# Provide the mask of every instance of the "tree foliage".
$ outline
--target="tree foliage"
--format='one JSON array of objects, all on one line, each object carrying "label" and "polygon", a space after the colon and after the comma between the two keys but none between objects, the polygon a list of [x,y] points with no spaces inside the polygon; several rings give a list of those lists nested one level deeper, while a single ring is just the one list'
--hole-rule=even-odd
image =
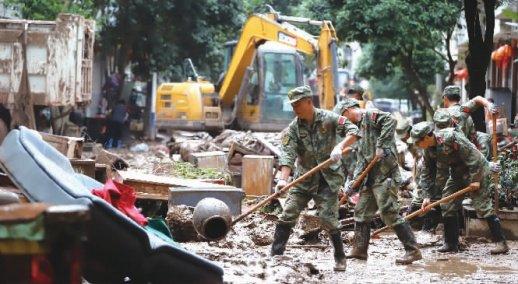
[{"label": "tree foliage", "polygon": [[181,76],[181,66],[184,59],[190,57],[202,73],[214,75],[222,71],[223,45],[225,41],[234,39],[237,35],[244,18],[244,11],[241,1],[233,0],[220,1],[214,0],[201,0],[197,1],[181,0],[157,0],[153,1],[139,0],[126,1],[122,0],[110,0],[103,11],[107,20],[101,33],[102,44],[106,53],[112,52],[119,55],[119,70],[129,63],[133,63],[134,73],[141,76],[146,77],[153,71],[167,72],[177,79]]},{"label": "tree foliage", "polygon": [[[447,59],[440,52],[444,45],[447,31],[452,31],[460,13],[461,3],[457,1],[420,0],[416,1],[404,0],[327,0],[325,5],[315,0],[306,0],[305,8],[316,16],[325,17],[333,19],[339,38],[344,41],[357,41],[367,44],[363,64],[359,72],[365,76],[375,78],[382,81],[388,78],[397,78],[394,73],[396,69],[403,72],[406,82],[412,91],[409,92],[410,99],[431,114],[433,110],[429,102],[429,95],[427,91],[427,85],[433,82],[435,73],[444,71],[444,64]],[[418,96],[413,95],[416,90]]]},{"label": "tree foliage", "polygon": [[96,4],[95,0],[74,0],[70,1],[60,0],[5,0],[6,6],[13,8],[17,11],[18,16],[25,19],[40,20],[54,20],[59,13],[70,13],[79,14],[89,18],[93,16],[96,10]]}]

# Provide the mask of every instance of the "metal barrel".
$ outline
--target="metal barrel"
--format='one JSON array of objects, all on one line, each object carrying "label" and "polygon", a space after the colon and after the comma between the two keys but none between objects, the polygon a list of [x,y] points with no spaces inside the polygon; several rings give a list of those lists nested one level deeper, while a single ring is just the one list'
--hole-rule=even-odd
[{"label": "metal barrel", "polygon": [[215,198],[205,198],[199,201],[194,210],[193,217],[193,221],[194,227],[198,234],[199,234],[208,240],[219,240],[225,237],[231,227],[232,219],[230,210],[226,204],[220,200]]}]

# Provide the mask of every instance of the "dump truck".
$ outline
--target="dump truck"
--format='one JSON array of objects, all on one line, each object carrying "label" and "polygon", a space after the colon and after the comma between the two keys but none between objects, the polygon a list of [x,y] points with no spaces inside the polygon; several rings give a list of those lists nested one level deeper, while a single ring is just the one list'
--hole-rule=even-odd
[{"label": "dump truck", "polygon": [[78,15],[68,14],[60,14],[55,21],[40,21],[17,19],[0,19],[0,105],[9,110],[12,116],[12,125],[24,125],[36,129],[36,122],[35,109],[43,107],[67,107],[72,108],[86,105],[91,101],[92,91],[92,72],[94,45],[94,34],[95,22]]},{"label": "dump truck", "polygon": [[[232,54],[221,83],[216,85],[198,76],[190,77],[186,82],[165,83],[158,86],[156,102],[156,124],[158,128],[216,131],[225,128],[244,129],[256,131],[279,131],[285,128],[294,117],[287,95],[289,89],[304,84],[304,59],[301,54],[315,57],[317,73],[315,101],[321,108],[332,109],[335,104],[338,91],[337,36],[331,21],[318,21],[304,18],[285,16],[271,9],[269,13],[251,15],[244,24],[239,40],[234,44],[227,45],[227,54]],[[318,26],[320,30],[319,36],[314,36],[295,25],[304,24]]]}]

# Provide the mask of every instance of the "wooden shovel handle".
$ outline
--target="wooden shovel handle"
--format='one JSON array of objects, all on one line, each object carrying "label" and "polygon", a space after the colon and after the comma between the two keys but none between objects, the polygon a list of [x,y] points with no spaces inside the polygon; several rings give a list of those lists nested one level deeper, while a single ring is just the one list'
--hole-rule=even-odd
[{"label": "wooden shovel handle", "polygon": [[[255,205],[250,209],[246,212],[237,217],[232,221],[232,225],[233,225],[258,209],[269,203],[272,200],[278,197],[286,192],[290,189],[304,180],[309,177],[321,170],[328,167],[335,162],[330,158],[325,161],[319,164],[298,178],[289,183],[284,187],[278,191],[272,194],[265,199]],[[349,146],[343,149],[342,154],[344,155],[352,150]]]},{"label": "wooden shovel handle", "polygon": [[[447,203],[460,197],[466,193],[473,191],[478,190],[478,187],[475,187],[469,186],[465,188],[452,194],[432,203],[426,206],[426,207],[416,211],[404,217],[406,221],[410,220],[425,213],[425,212],[442,203]],[[375,231],[372,235],[372,237],[373,237],[386,230],[392,226],[386,226],[384,227],[379,229]]]}]

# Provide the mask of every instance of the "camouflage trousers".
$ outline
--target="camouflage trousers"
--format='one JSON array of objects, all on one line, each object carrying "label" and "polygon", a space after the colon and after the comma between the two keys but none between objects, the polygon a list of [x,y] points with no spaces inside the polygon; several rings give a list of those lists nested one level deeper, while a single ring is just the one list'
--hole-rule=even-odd
[{"label": "camouflage trousers", "polygon": [[[423,195],[423,191],[421,188],[417,188],[411,202],[412,205],[417,205],[421,206],[422,203],[424,199]],[[435,201],[441,199],[441,192],[437,192],[432,194],[434,195],[431,197],[431,201]]]},{"label": "camouflage trousers", "polygon": [[[485,176],[480,184],[480,188],[476,191],[470,193],[466,196],[472,198],[472,204],[479,218],[485,218],[495,214],[489,190],[489,183],[490,185],[489,177],[490,173],[488,172],[483,175]],[[460,173],[453,172],[447,181],[442,193],[443,198],[465,188],[469,185],[468,176]],[[462,198],[446,203],[441,204],[441,208],[443,217],[456,217],[462,205]]]},{"label": "camouflage trousers", "polygon": [[336,230],[338,227],[338,214],[339,204],[337,191],[332,191],[322,176],[318,186],[309,187],[309,189],[296,187],[289,191],[283,212],[280,218],[280,222],[295,225],[302,210],[304,210],[310,200],[313,199],[317,209],[317,215],[320,219],[322,228],[328,231]]},{"label": "camouflage trousers", "polygon": [[396,182],[389,178],[381,182],[375,183],[372,185],[363,187],[360,193],[360,197],[359,201],[355,207],[354,218],[355,222],[370,222],[379,209],[382,221],[388,226],[400,224],[405,222],[399,214],[399,206],[397,196],[398,187]]}]

